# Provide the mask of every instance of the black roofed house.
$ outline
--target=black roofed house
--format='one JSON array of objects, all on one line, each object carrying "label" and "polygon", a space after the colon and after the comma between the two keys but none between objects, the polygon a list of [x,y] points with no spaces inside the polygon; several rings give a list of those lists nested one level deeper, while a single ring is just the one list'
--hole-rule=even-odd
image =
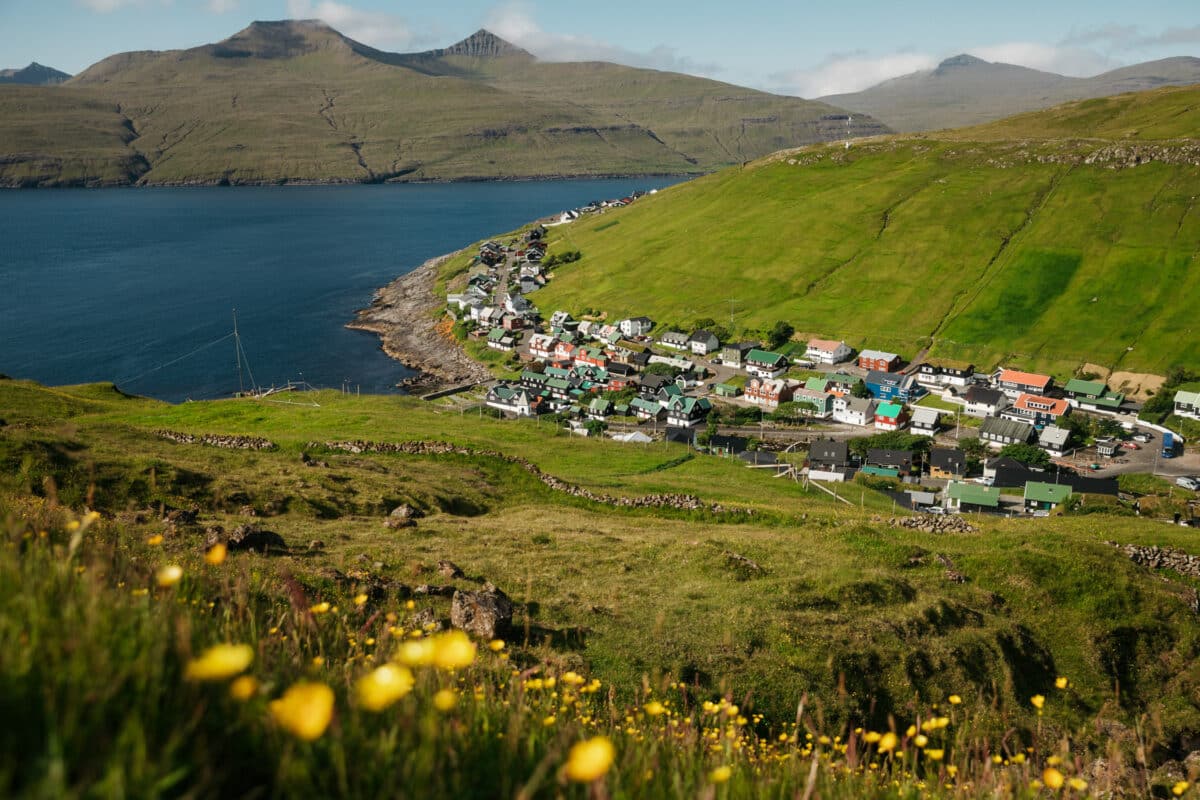
[{"label": "black roofed house", "polygon": [[737,455],[738,458],[745,462],[750,466],[778,466],[782,468],[784,465],[780,464],[777,454],[773,452],[760,450],[747,450]]},{"label": "black roofed house", "polygon": [[693,427],[703,422],[712,408],[711,402],[706,398],[698,398],[687,396],[678,396],[671,399],[666,408],[668,424],[679,427]]},{"label": "black roofed house", "polygon": [[929,460],[929,473],[931,478],[942,479],[961,479],[967,474],[967,462],[966,455],[962,450],[946,448],[933,448],[930,453]]},{"label": "black roofed house", "polygon": [[943,386],[966,387],[972,383],[974,375],[974,365],[968,362],[962,362],[941,360],[922,363],[918,369],[917,376],[918,381],[924,384],[936,386]]},{"label": "black roofed house", "polygon": [[665,436],[666,441],[686,445],[692,448],[695,444],[696,432],[692,427],[679,427],[671,426],[666,429]]},{"label": "black roofed house", "polygon": [[532,395],[521,385],[501,383],[489,390],[484,403],[489,407],[520,416],[532,416],[535,412],[535,401]]},{"label": "black roofed house", "polygon": [[1014,443],[1028,443],[1032,438],[1035,432],[1034,426],[1025,422],[1015,420],[989,417],[984,419],[980,429],[980,439],[997,448]]},{"label": "black roofed house", "polygon": [[853,473],[851,462],[849,447],[846,441],[818,440],[811,445],[808,458],[810,479],[822,481],[842,482],[848,479]]},{"label": "black roofed house", "polygon": [[708,441],[707,447],[710,452],[727,456],[736,455],[746,450],[748,445],[748,439],[744,437],[732,436],[727,436],[719,434],[713,434]]},{"label": "black roofed house", "polygon": [[719,340],[714,334],[706,330],[697,330],[688,338],[688,344],[692,353],[696,355],[706,355],[716,351],[720,346]]},{"label": "black roofed house", "polygon": [[1046,476],[1046,472],[1039,470],[1035,470],[1024,463],[1008,457],[998,457],[987,461],[984,466],[984,477],[992,479],[992,486],[1003,487],[1021,487],[1031,480],[1043,480]]},{"label": "black roofed house", "polygon": [[980,418],[995,417],[1011,403],[1009,399],[1002,391],[975,385],[969,388],[963,397],[965,402],[963,413],[967,415]]},{"label": "black roofed house", "polygon": [[682,350],[689,349],[689,341],[690,337],[684,333],[676,331],[666,331],[660,338],[660,343],[665,347]]},{"label": "black roofed house", "polygon": [[722,363],[729,366],[740,367],[748,354],[753,350],[760,346],[755,342],[730,343],[723,347],[721,354],[721,359]]},{"label": "black roofed house", "polygon": [[880,448],[873,448],[868,450],[866,462],[867,466],[890,470],[895,470],[901,476],[909,474],[913,465],[913,452],[909,451]]}]

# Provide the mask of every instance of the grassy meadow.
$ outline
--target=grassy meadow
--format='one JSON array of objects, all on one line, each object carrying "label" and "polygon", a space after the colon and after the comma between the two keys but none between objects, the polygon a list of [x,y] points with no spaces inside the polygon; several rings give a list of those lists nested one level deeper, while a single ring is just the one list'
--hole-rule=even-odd
[{"label": "grassy meadow", "polygon": [[[1,705],[32,725],[6,731],[0,789],[13,796],[241,795],[260,785],[279,795],[581,796],[601,790],[566,777],[570,744],[602,735],[616,744],[615,759],[602,780],[609,796],[791,796],[809,789],[821,797],[1007,794],[1035,796],[1045,768],[1100,786],[1166,790],[1187,775],[1169,764],[1200,720],[1195,700],[1197,629],[1186,599],[1200,581],[1136,567],[1105,541],[1191,547],[1187,532],[1147,519],[1093,515],[1032,521],[970,518],[978,533],[936,535],[886,525],[886,498],[865,491],[864,510],[716,458],[556,436],[547,427],[465,417],[403,398],[296,395],[284,403],[228,401],[171,405],[121,395],[108,385],[52,388],[5,380],[0,383],[0,510],[6,539],[0,558]],[[448,598],[413,593],[418,584],[451,584],[467,590],[486,578],[510,593],[518,607],[501,659],[481,642],[475,662],[452,673],[409,660],[416,686],[385,713],[366,711],[359,679],[400,654],[416,622],[448,617]],[[508,461],[477,454],[426,456],[351,454],[307,445],[329,439],[442,440],[528,459],[549,474],[611,495],[683,490],[755,515],[619,509],[557,493]],[[254,692],[235,700],[224,682],[197,684],[185,678],[190,660],[221,641],[252,646]],[[300,680],[328,685],[336,698],[332,724],[310,743],[290,736],[285,689]],[[231,551],[219,566],[206,562],[205,529],[255,524],[282,536],[287,550],[267,555]],[[161,429],[199,434],[262,436],[278,447],[254,452],[171,442],[154,434]],[[414,529],[392,530],[382,520],[400,502],[426,513]],[[922,748],[908,726],[944,716],[953,724],[930,730]],[[159,569],[180,565],[183,580],[160,588]],[[448,579],[437,571],[442,558],[459,564],[467,577]],[[171,508],[196,509],[196,521],[162,521]],[[877,735],[898,733],[895,754],[880,753]],[[705,710],[705,703],[739,705],[727,719]],[[581,695],[572,673],[601,689]],[[967,581],[948,580],[946,562]],[[1030,702],[1047,697],[1042,716]]]}]

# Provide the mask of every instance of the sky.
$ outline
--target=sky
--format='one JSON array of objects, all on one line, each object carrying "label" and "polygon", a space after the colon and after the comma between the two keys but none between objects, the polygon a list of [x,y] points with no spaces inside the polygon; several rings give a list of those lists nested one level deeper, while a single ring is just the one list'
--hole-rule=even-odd
[{"label": "sky", "polygon": [[381,49],[408,52],[449,45],[483,26],[548,61],[601,60],[691,73],[765,90],[808,97],[860,90],[886,79],[935,65],[958,52],[1074,76],[1086,76],[1133,63],[1176,55],[1200,55],[1200,0],[1007,0],[1003,3],[956,0],[861,0],[854,2],[667,0],[602,0],[452,0],[411,2],[395,0],[0,0],[0,67],[20,67],[34,61],[74,73],[111,54],[124,51],[178,49],[219,41],[258,19],[319,18],[351,37]]}]

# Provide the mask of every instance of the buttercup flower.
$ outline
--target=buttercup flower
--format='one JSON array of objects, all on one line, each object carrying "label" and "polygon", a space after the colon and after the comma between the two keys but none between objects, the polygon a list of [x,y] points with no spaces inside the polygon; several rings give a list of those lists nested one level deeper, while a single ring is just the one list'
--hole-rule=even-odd
[{"label": "buttercup flower", "polygon": [[413,674],[407,667],[391,664],[384,664],[363,677],[356,683],[356,695],[359,706],[367,710],[376,712],[384,710],[411,692],[414,684]]},{"label": "buttercup flower", "polygon": [[276,723],[293,735],[305,741],[314,741],[324,733],[332,719],[335,697],[331,688],[321,683],[301,682],[292,686],[279,698],[270,703],[269,710]]},{"label": "buttercup flower", "polygon": [[250,645],[242,644],[221,644],[209,648],[198,657],[190,661],[185,668],[185,679],[190,681],[207,682],[225,680],[233,677],[245,671],[253,661],[254,651]]},{"label": "buttercup flower", "polygon": [[590,783],[603,777],[611,767],[616,752],[609,738],[599,736],[573,745],[569,753],[564,772],[567,778],[575,782]]}]

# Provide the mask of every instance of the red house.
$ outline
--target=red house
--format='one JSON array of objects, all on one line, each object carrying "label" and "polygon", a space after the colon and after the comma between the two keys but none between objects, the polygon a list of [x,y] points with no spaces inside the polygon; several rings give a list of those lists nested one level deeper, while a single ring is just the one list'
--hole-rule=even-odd
[{"label": "red house", "polygon": [[874,370],[884,372],[897,372],[901,362],[897,354],[874,350],[864,350],[859,353],[858,363],[859,367],[866,370]]}]

